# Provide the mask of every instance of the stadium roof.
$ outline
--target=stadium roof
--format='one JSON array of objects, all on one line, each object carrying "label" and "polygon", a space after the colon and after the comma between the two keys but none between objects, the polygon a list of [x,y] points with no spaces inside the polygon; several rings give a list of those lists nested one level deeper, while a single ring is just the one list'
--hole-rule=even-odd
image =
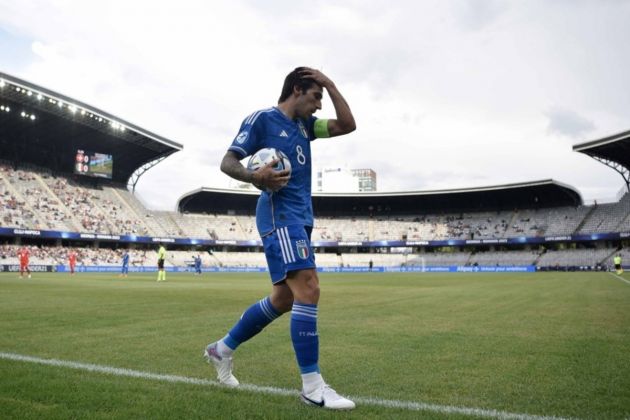
[{"label": "stadium roof", "polygon": [[573,146],[573,150],[579,152],[583,153],[599,161],[612,168],[622,175],[626,184],[628,191],[630,191],[630,130],[600,139],[578,144]]},{"label": "stadium roof", "polygon": [[[553,180],[549,179],[539,181],[473,188],[426,191],[367,193],[313,193],[313,204],[316,216],[407,215],[445,213],[471,211],[492,211],[570,206],[577,206],[583,203],[580,193],[572,187]],[[201,188],[183,195],[178,201],[177,207],[180,212],[225,214],[232,212],[236,214],[254,214],[259,192],[249,191]]]},{"label": "stadium roof", "polygon": [[134,183],[143,172],[169,155],[183,149],[182,145],[139,127],[92,106],[7,74],[0,72],[0,158],[20,164],[31,164],[51,169],[59,173],[72,174],[77,150],[113,155],[113,167],[112,180],[121,183]]}]

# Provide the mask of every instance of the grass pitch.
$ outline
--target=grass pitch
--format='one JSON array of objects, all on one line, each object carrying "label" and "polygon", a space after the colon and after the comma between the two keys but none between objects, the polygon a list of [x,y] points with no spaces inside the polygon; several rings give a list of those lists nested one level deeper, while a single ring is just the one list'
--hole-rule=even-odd
[{"label": "grass pitch", "polygon": [[[133,274],[124,280],[110,274],[87,274],[35,273],[32,279],[19,279],[14,273],[0,274],[0,354],[0,404],[0,417],[9,419],[214,418],[355,418],[466,419],[509,415],[615,419],[630,417],[630,284],[608,273],[461,274],[320,274],[322,295],[319,307],[320,363],[324,377],[341,394],[359,398],[357,410],[339,414],[305,406],[296,397],[301,384],[290,341],[288,313],[276,321],[261,334],[240,347],[235,356],[235,374],[242,383],[255,385],[251,391],[236,391],[206,384],[175,383],[143,377],[132,378],[115,374],[114,368],[214,381],[214,370],[201,358],[204,345],[221,337],[236,321],[244,309],[268,293],[270,284],[265,274],[168,274],[168,282],[155,283],[156,274]],[[7,354],[98,365],[113,370],[107,373],[8,359]],[[271,395],[261,392],[265,386],[294,390],[296,395]]]}]

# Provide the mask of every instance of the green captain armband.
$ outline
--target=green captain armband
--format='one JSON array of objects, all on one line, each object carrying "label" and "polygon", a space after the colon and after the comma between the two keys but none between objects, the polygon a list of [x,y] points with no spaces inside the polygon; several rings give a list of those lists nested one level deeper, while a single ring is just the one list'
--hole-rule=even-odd
[{"label": "green captain armband", "polygon": [[317,119],[314,123],[314,133],[316,138],[326,138],[330,137],[330,135],[328,129],[328,119]]}]

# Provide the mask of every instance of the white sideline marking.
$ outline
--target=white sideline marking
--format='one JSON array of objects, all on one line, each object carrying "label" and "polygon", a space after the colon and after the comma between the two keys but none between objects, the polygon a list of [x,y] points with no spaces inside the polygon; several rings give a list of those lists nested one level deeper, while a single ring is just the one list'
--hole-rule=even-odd
[{"label": "white sideline marking", "polygon": [[630,281],[627,280],[620,276],[615,273],[610,272],[608,273],[620,280],[628,284],[630,284]]},{"label": "white sideline marking", "polygon": [[[0,352],[0,359],[54,366],[101,373],[118,376],[130,377],[174,383],[180,383],[225,388],[216,381],[174,375],[160,374],[107,366],[54,359],[47,359],[11,353]],[[365,397],[349,397],[359,404],[414,411],[426,411],[447,414],[458,414],[481,417],[501,419],[538,420],[569,420],[561,417],[512,413],[498,410],[441,405],[419,402],[393,400]],[[294,390],[249,384],[242,384],[233,389],[237,391],[248,391],[254,393],[297,397],[299,393]]]}]

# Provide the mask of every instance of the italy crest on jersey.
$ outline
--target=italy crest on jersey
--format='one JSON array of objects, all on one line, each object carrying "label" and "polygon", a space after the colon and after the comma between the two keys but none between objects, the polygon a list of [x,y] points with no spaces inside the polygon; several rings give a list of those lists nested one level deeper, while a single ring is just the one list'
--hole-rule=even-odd
[{"label": "italy crest on jersey", "polygon": [[306,240],[297,240],[296,243],[297,252],[298,256],[302,259],[307,259],[309,256],[309,247]]},{"label": "italy crest on jersey", "polygon": [[308,133],[302,122],[303,121],[298,121],[298,123],[299,129],[304,138],[308,139]]}]

